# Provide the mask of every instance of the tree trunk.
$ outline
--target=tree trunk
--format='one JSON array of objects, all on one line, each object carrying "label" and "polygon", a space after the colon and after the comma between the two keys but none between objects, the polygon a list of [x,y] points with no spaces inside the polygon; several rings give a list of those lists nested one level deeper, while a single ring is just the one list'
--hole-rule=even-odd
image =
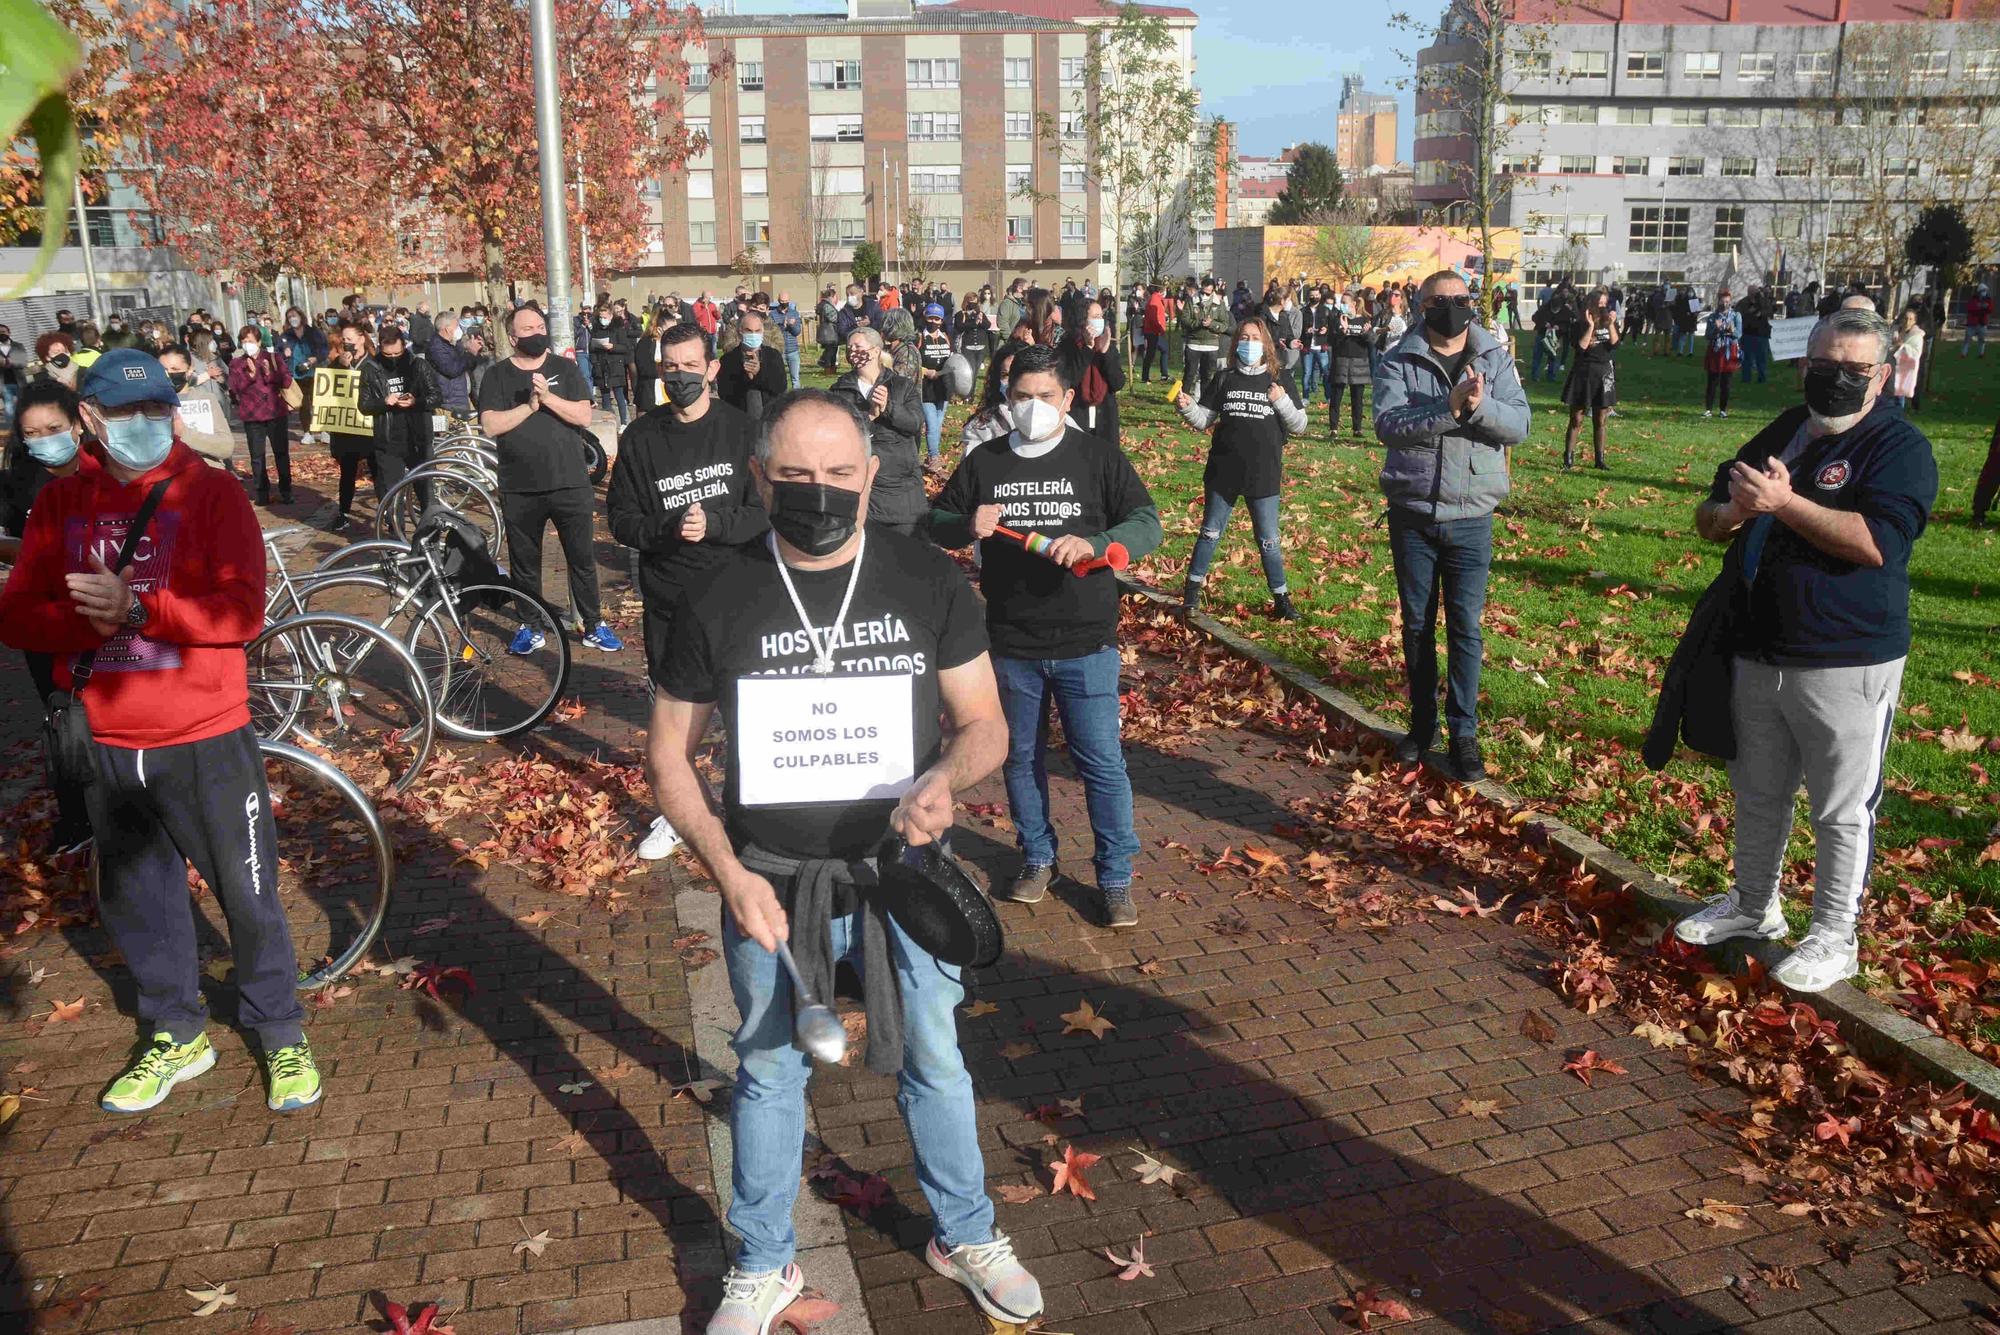
[{"label": "tree trunk", "polygon": [[504,251],[497,233],[487,231],[482,234],[483,279],[482,286],[482,298],[500,331],[498,339],[489,334],[495,356],[501,352],[499,344],[504,340],[508,321],[504,318],[511,305],[506,295]]}]

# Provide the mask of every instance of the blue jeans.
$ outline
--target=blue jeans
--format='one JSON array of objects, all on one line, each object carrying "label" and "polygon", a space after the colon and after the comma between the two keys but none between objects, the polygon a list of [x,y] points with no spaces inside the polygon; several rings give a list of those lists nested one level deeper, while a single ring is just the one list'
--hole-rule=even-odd
[{"label": "blue jeans", "polygon": [[1011,813],[1026,866],[1054,866],[1057,860],[1057,837],[1049,817],[1046,758],[1051,700],[1060,716],[1073,764],[1083,784],[1095,848],[1093,863],[1099,887],[1129,886],[1139,844],[1134,825],[1132,791],[1124,760],[1120,732],[1119,653],[1113,645],[1075,659],[1037,660],[993,656],[993,663],[1009,731],[1009,753],[1002,769]]},{"label": "blue jeans", "polygon": [[596,390],[591,360],[586,341],[580,340],[575,349],[576,365],[581,373],[592,396],[596,395]]},{"label": "blue jeans", "polygon": [[1744,383],[1749,383],[1754,369],[1758,383],[1766,383],[1770,361],[1770,337],[1747,335],[1742,339],[1743,355],[1741,378]]},{"label": "blue jeans", "polygon": [[1389,532],[1402,618],[1402,635],[1413,733],[1422,739],[1435,736],[1438,678],[1435,626],[1442,594],[1450,659],[1445,714],[1450,737],[1469,736],[1476,733],[1479,682],[1483,656],[1481,620],[1492,553],[1492,515],[1441,523],[1392,507],[1389,511]]},{"label": "blue jeans", "polygon": [[1319,385],[1328,381],[1330,365],[1330,351],[1326,349],[1306,349],[1302,355],[1304,380],[1301,389],[1302,394],[1309,400]]},{"label": "blue jeans", "polygon": [[791,389],[798,389],[801,384],[801,366],[800,351],[797,345],[788,346],[785,356],[785,362],[788,374],[788,384]]},{"label": "blue jeans", "polygon": [[[805,1128],[805,1090],[813,1063],[792,1045],[792,988],[777,958],[740,934],[725,912],[724,952],[732,993],[742,1020],[731,1045],[741,1061],[729,1112],[734,1156],[729,1224],[742,1240],[736,1265],[756,1273],[790,1264],[796,1249],[793,1209],[800,1182]],[[903,1004],[904,1054],[897,1101],[910,1134],[919,1184],[934,1213],[936,1238],[945,1249],[993,1240],[993,1208],[985,1193],[985,1166],[976,1123],[973,1087],[958,1046],[954,1011],[966,995],[955,968],[940,965],[891,922],[888,929]],[[846,915],[830,923],[833,959],[849,958],[860,969],[859,915]]]},{"label": "blue jeans", "polygon": [[941,458],[941,435],[946,405],[942,403],[934,403],[927,400],[920,404],[926,428],[928,458]]},{"label": "blue jeans", "polygon": [[1550,370],[1548,378],[1552,381],[1556,380],[1562,370],[1563,358],[1561,352],[1550,352],[1539,336],[1533,340],[1533,351],[1531,361],[1531,381],[1540,379],[1543,366],[1547,364]]},{"label": "blue jeans", "polygon": [[615,383],[608,380],[599,388],[601,407],[608,412],[615,410],[621,428],[629,423],[631,412],[631,400],[628,386],[621,380]]},{"label": "blue jeans", "polygon": [[[1289,592],[1279,537],[1279,497],[1273,496],[1246,499],[1267,582],[1274,595]],[[1233,512],[1234,503],[1216,492],[1209,492],[1206,497],[1204,513],[1196,543],[1191,554],[1188,582],[1199,585],[1204,581],[1216,548]]]}]

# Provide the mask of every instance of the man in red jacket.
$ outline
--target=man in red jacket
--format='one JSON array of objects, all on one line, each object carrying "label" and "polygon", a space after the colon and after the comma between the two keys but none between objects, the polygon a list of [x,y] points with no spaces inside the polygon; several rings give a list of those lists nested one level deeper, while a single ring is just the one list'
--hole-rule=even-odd
[{"label": "man in red jacket", "polygon": [[[274,1112],[304,1107],[321,1098],[321,1081],[303,1034],[293,942],[278,896],[276,832],[256,737],[250,725],[244,646],[263,626],[265,563],[257,519],[239,484],[174,437],[178,397],[159,361],[134,348],[101,356],[80,384],[86,427],[101,445],[103,468],[52,481],[40,493],[24,534],[18,563],[0,596],[0,641],[55,655],[56,688],[75,694],[89,718],[93,772],[86,800],[96,843],[102,924],[133,974],[150,1044],[99,1099],[107,1111],[140,1112],[160,1104],[173,1088],[213,1067],[185,869],[191,859],[225,910],[233,941],[241,1023],[260,1037]],[[161,495],[122,569],[112,569],[149,496]]]},{"label": "man in red jacket", "polygon": [[1169,377],[1168,344],[1167,335],[1168,321],[1167,300],[1162,286],[1156,282],[1149,286],[1144,302],[1141,326],[1143,341],[1143,355],[1141,365],[1142,383],[1149,383],[1154,358],[1157,353],[1164,380]]}]

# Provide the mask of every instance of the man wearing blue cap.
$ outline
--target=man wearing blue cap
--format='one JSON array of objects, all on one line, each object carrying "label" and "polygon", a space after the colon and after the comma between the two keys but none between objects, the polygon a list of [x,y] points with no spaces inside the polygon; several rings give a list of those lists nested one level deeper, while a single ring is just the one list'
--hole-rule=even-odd
[{"label": "man wearing blue cap", "polygon": [[138,349],[119,349],[95,361],[79,386],[86,428],[101,446],[103,468],[55,480],[40,492],[24,533],[18,564],[0,596],[0,640],[55,656],[55,685],[87,718],[86,767],[78,767],[95,838],[103,925],[133,974],[150,1044],[99,1099],[106,1111],[140,1112],[159,1105],[175,1086],[212,1068],[216,1056],[207,1036],[186,864],[192,861],[224,909],[233,941],[241,1024],[258,1035],[268,1072],[268,1107],[284,1112],[318,1102],[322,1084],[303,1034],[293,942],[278,896],[276,834],[260,751],[250,723],[244,647],[264,625],[265,561],[257,519],[239,484],[174,437],[179,399],[159,361]]}]

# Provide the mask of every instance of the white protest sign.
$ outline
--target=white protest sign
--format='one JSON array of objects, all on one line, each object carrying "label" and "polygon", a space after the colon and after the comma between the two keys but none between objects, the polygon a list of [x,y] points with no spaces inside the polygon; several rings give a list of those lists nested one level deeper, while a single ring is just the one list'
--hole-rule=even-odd
[{"label": "white protest sign", "polygon": [[1770,357],[1775,361],[1784,361],[1802,358],[1807,354],[1807,342],[1811,331],[1819,322],[1817,316],[1803,316],[1772,321],[1771,348]]},{"label": "white protest sign", "polygon": [[915,781],[913,682],[911,675],[836,677],[809,674],[792,677],[746,677],[737,681],[738,792],[745,807],[896,799]]},{"label": "white protest sign", "polygon": [[205,435],[217,435],[214,423],[214,404],[212,400],[201,398],[183,398],[179,405],[179,414],[187,430],[194,433]]}]

